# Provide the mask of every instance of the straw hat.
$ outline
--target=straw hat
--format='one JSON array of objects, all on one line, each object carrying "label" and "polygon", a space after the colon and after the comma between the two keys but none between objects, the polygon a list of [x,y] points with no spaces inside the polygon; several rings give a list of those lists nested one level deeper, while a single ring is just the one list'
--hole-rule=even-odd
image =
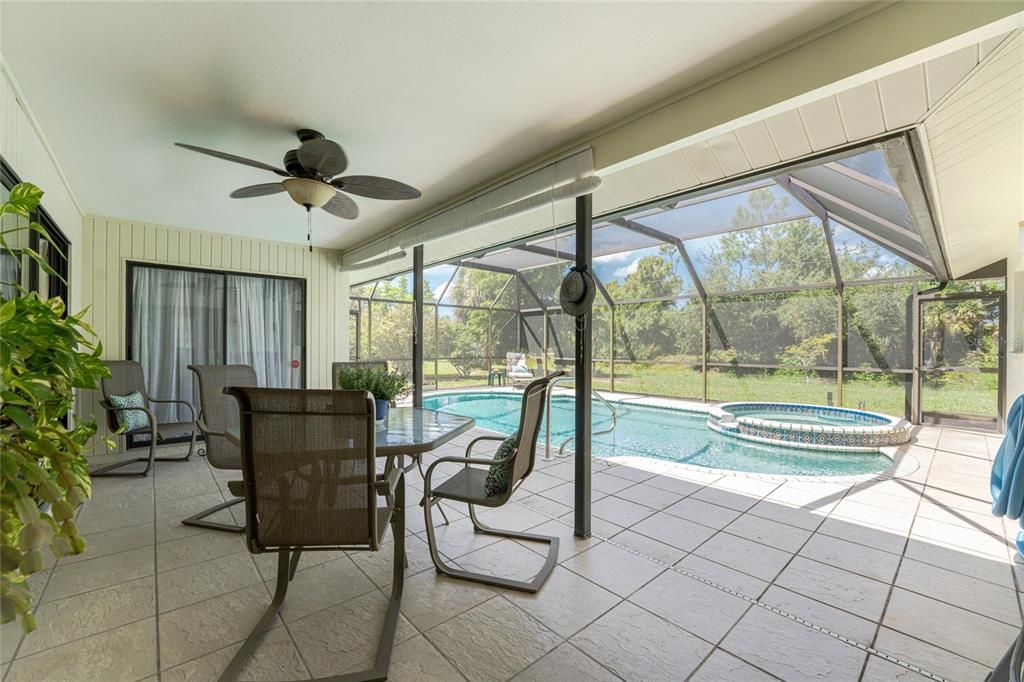
[{"label": "straw hat", "polygon": [[574,266],[561,282],[559,297],[560,306],[564,312],[575,317],[585,314],[590,308],[595,297],[596,285],[591,274],[585,269]]}]

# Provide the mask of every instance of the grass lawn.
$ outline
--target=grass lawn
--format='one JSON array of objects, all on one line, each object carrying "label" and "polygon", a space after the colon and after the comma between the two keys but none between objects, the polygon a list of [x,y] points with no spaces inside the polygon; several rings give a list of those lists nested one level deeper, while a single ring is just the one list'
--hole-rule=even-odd
[{"label": "grass lawn", "polygon": [[[708,396],[710,401],[776,401],[826,405],[828,391],[837,396],[836,381],[764,370],[739,372],[711,368],[708,375]],[[922,403],[924,411],[992,417],[997,413],[997,374],[956,373],[939,377],[926,377],[922,393]],[[626,363],[617,362],[615,369],[615,391],[622,392],[700,400],[702,393],[702,373],[679,365]],[[856,408],[862,400],[866,409],[896,416],[904,416],[905,387],[877,375],[846,373],[843,387],[843,405]],[[468,376],[460,376],[448,361],[439,361],[437,383],[440,389],[487,387],[487,371],[476,367]],[[595,368],[593,383],[597,390],[611,390],[607,364],[599,363]],[[424,372],[428,390],[434,386],[434,361],[427,361]]]}]

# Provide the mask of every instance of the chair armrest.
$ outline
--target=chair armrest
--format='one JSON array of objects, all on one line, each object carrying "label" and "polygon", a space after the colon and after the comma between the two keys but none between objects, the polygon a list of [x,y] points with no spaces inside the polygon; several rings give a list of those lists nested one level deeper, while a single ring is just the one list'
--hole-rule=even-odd
[{"label": "chair armrest", "polygon": [[150,429],[154,430],[157,423],[155,415],[152,411],[144,407],[116,407],[112,405],[106,400],[100,400],[99,405],[109,412],[136,411],[141,411],[146,414],[150,425]]},{"label": "chair armrest", "polygon": [[466,457],[469,457],[471,452],[473,448],[478,442],[483,441],[503,441],[507,439],[507,437],[499,436],[480,436],[474,439],[467,445],[466,452]]},{"label": "chair armrest", "polygon": [[201,418],[195,422],[196,427],[206,436],[214,436],[227,438],[228,434],[225,432],[212,430],[206,422]]},{"label": "chair armrest", "polygon": [[191,403],[187,401],[174,399],[170,400],[166,400],[151,398],[149,398],[150,402],[168,404],[183,404],[188,407],[192,416],[191,422],[196,422],[197,417],[195,408]]},{"label": "chair armrest", "polygon": [[514,455],[514,454],[500,460],[495,459],[460,457],[443,457],[436,460],[428,467],[424,477],[424,494],[428,496],[431,490],[430,482],[434,469],[439,465],[445,463],[457,463],[462,464],[467,467],[472,464],[484,465],[488,466],[505,461]]}]

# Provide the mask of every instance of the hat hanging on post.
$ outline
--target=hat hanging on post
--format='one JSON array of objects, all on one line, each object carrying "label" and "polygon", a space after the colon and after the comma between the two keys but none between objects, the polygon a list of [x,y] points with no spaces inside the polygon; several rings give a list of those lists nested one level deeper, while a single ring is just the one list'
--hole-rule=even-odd
[{"label": "hat hanging on post", "polygon": [[592,276],[587,269],[573,266],[562,281],[560,286],[559,297],[560,306],[564,312],[572,316],[577,317],[589,311],[595,297],[596,285]]}]

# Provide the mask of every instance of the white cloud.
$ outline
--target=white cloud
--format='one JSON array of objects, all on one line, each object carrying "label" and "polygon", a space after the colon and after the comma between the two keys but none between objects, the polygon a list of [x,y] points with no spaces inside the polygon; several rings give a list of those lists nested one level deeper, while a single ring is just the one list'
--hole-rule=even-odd
[{"label": "white cloud", "polygon": [[640,258],[636,258],[628,264],[615,270],[612,275],[617,278],[625,278],[637,271]]},{"label": "white cloud", "polygon": [[598,263],[603,264],[623,262],[630,260],[635,255],[631,252],[622,252],[602,256],[598,256],[593,259],[594,263]]}]

